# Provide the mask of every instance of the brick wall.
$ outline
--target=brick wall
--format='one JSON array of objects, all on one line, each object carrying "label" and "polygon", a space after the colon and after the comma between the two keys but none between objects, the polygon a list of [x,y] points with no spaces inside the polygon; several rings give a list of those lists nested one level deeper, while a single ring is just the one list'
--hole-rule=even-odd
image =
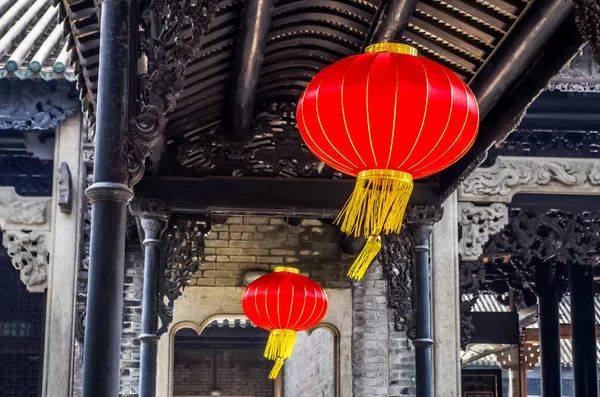
[{"label": "brick wall", "polygon": [[[267,378],[272,366],[271,362],[262,358],[264,348],[232,349],[221,349],[216,349],[217,377],[217,385],[224,396],[274,397],[274,383]],[[173,396],[209,396],[213,386],[213,349],[186,347],[176,349],[174,355]]]},{"label": "brick wall", "polygon": [[[138,241],[127,242],[125,258],[125,271],[123,321],[123,330],[121,344],[121,360],[119,396],[136,397],[138,392],[140,354],[139,349],[139,343],[136,339],[141,330],[141,306],[143,290],[143,254]],[[73,385],[73,397],[81,396],[82,390],[82,357],[81,346],[75,343],[75,359]]]},{"label": "brick wall", "polygon": [[292,358],[287,360],[284,369],[284,379],[283,381],[285,397],[334,397],[334,338],[332,333],[326,329],[317,329],[312,333],[310,337],[304,332],[298,334]]},{"label": "brick wall", "polygon": [[213,224],[211,232],[206,239],[205,257],[200,271],[189,285],[210,286],[242,286],[241,275],[245,269],[259,269],[270,270],[277,266],[291,266],[298,267],[302,273],[329,288],[347,288],[351,286],[346,274],[353,259],[341,253],[339,248],[340,234],[338,230],[317,220],[303,220],[299,226],[289,226],[284,218],[254,217],[230,217],[225,224]]},{"label": "brick wall", "polygon": [[141,332],[141,323],[143,287],[143,267],[144,259],[143,254],[138,240],[127,243],[125,258],[124,297],[123,314],[123,328],[121,345],[120,384],[119,392],[121,396],[133,397],[138,395],[140,349],[137,337]]},{"label": "brick wall", "polygon": [[353,391],[354,397],[394,397],[414,395],[414,351],[409,348],[410,344],[404,333],[396,331],[392,322],[392,314],[387,306],[387,284],[380,265],[375,261],[361,282],[355,284],[353,292],[353,349],[352,354],[353,376]]}]

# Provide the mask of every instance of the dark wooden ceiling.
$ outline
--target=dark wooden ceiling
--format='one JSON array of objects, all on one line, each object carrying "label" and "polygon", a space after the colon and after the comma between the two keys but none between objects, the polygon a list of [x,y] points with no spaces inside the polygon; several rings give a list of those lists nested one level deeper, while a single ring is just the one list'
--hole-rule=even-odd
[{"label": "dark wooden ceiling", "polygon": [[[377,0],[277,0],[272,14],[263,61],[256,91],[256,101],[279,101],[296,102],[314,75],[323,68],[343,58],[360,52],[368,39],[369,30],[377,18],[381,3]],[[421,55],[431,58],[450,68],[466,81],[471,80],[522,13],[528,2],[519,0],[478,1],[473,0],[420,0],[402,35],[402,39],[420,50]],[[210,31],[206,34],[199,58],[186,70],[185,89],[169,119],[166,131],[169,140],[184,135],[189,139],[225,122],[232,111],[233,87],[237,47],[242,44],[238,39],[242,0],[224,0],[219,3],[219,11]]]},{"label": "dark wooden ceiling", "polygon": [[[180,175],[327,177],[341,176],[324,167],[308,152],[302,143],[295,125],[295,104],[306,86],[317,72],[340,59],[360,52],[370,43],[384,41],[403,41],[418,48],[421,54],[449,67],[470,85],[479,102],[482,119],[480,133],[472,150],[438,179],[440,198],[448,195],[465,175],[481,161],[490,145],[510,132],[522,112],[583,43],[576,30],[573,0],[239,0],[209,0],[215,2],[216,15],[197,49],[197,58],[186,67],[183,90],[173,111],[169,115],[161,151],[171,164],[169,173]],[[97,88],[99,13],[93,0],[61,0],[63,14],[67,16],[78,56],[82,79],[79,84],[85,92],[89,109],[93,110]]]}]

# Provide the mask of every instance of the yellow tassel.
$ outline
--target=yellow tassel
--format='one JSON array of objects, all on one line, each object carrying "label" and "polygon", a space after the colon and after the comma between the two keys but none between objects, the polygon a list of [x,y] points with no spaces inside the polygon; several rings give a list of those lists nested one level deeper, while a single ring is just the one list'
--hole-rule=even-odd
[{"label": "yellow tassel", "polygon": [[282,359],[286,359],[292,356],[293,349],[296,338],[296,332],[292,330],[282,329],[276,329],[271,331],[269,337],[264,353],[264,357],[270,360]]},{"label": "yellow tassel", "polygon": [[341,225],[341,229],[344,233],[356,237],[361,236],[368,237],[374,235],[393,233],[400,233],[404,214],[413,188],[412,176],[405,172],[390,170],[368,170],[358,173],[355,189],[337,218],[336,223]]},{"label": "yellow tassel", "polygon": [[359,255],[355,260],[348,273],[348,277],[349,277],[358,281],[364,276],[368,267],[375,258],[379,252],[381,248],[381,237],[377,235],[371,235],[368,239],[363,249]]},{"label": "yellow tassel", "polygon": [[268,377],[269,379],[274,380],[278,377],[280,371],[284,364],[284,360],[282,359],[277,359]]}]

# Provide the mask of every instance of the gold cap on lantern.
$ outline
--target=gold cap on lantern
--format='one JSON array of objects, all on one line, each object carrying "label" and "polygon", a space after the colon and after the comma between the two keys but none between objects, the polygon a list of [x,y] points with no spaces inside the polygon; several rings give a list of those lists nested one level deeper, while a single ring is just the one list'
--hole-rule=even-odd
[{"label": "gold cap on lantern", "polygon": [[415,56],[419,55],[417,49],[411,46],[406,44],[396,43],[375,43],[365,48],[364,53],[382,53],[384,52],[400,54],[405,54]]}]

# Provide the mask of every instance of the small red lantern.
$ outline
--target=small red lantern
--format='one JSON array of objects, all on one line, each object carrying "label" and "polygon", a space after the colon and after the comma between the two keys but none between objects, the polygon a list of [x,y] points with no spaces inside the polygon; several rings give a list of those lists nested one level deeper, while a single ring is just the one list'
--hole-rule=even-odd
[{"label": "small red lantern", "polygon": [[264,354],[265,358],[276,361],[274,367],[269,376],[270,379],[275,379],[283,365],[284,360],[291,357],[296,337],[296,332],[309,329],[317,325],[323,318],[327,311],[328,303],[326,293],[319,284],[299,274],[299,269],[286,267],[277,267],[274,272],[263,276],[255,280],[248,286],[243,295],[242,304],[245,314],[255,325],[271,332]]},{"label": "small red lantern", "polygon": [[417,50],[404,44],[382,43],[369,46],[363,54],[348,57],[324,69],[316,75],[304,92],[298,104],[297,113],[298,127],[305,142],[315,156],[338,171],[357,177],[355,190],[337,219],[343,232],[356,237],[362,235],[369,240],[350,270],[349,277],[360,279],[381,248],[380,233],[400,233],[405,208],[408,203],[413,186],[413,180],[437,173],[457,161],[474,143],[479,123],[478,105],[469,87],[452,71],[430,60],[417,57]]}]

